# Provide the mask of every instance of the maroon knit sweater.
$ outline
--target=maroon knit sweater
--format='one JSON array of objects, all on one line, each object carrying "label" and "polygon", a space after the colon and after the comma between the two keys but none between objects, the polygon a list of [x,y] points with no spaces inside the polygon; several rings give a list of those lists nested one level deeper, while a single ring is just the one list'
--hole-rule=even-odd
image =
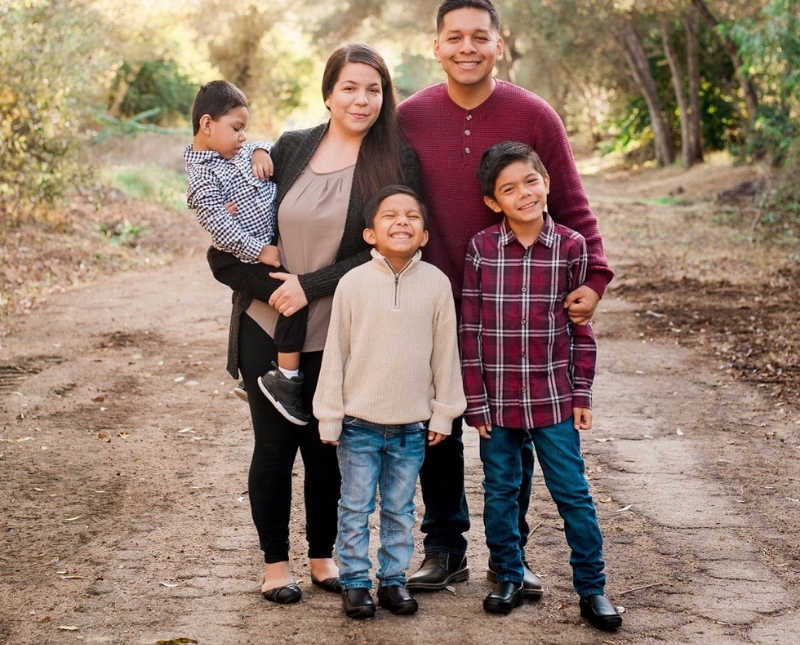
[{"label": "maroon knit sweater", "polygon": [[589,271],[586,284],[602,296],[613,275],[605,256],[597,221],[588,204],[561,119],[547,102],[533,93],[508,82],[497,80],[495,89],[489,98],[473,110],[464,110],[449,98],[446,82],[423,89],[399,105],[400,129],[419,157],[424,199],[430,213],[430,240],[424,251],[424,258],[442,270],[451,280],[456,300],[460,301],[467,244],[474,234],[498,222],[499,217],[484,204],[476,174],[482,153],[493,144],[510,140],[523,142],[533,147],[542,159],[551,179],[548,210],[554,220],[581,233],[586,240],[589,254]]}]

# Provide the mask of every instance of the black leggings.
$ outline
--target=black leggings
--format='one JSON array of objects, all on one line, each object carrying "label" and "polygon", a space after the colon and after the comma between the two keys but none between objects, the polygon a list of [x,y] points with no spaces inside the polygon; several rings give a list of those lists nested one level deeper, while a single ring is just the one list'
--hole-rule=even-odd
[{"label": "black leggings", "polygon": [[[229,253],[210,247],[207,253],[207,260],[215,279],[236,291],[243,291],[262,301],[267,302],[274,291],[283,284],[283,281],[270,277],[269,272],[287,272],[284,267],[274,267],[260,263],[250,264],[242,262]],[[280,353],[300,352],[304,343],[307,325],[308,307],[304,307],[288,317],[279,314],[275,329],[274,343]]]},{"label": "black leggings", "polygon": [[[248,394],[255,439],[254,449],[249,474],[249,494],[252,514],[266,562],[271,563],[289,560],[289,526],[292,485],[292,470],[298,447],[303,460],[305,472],[304,490],[306,518],[306,534],[309,558],[331,558],[337,531],[337,509],[340,487],[340,477],[335,446],[323,444],[320,440],[317,419],[303,427],[290,423],[261,395],[256,380],[276,357],[275,344],[257,323],[244,312],[241,316],[239,335],[239,364]],[[303,402],[305,409],[312,409],[312,401],[320,371],[322,352],[306,352],[301,355],[301,368],[304,374]]]}]

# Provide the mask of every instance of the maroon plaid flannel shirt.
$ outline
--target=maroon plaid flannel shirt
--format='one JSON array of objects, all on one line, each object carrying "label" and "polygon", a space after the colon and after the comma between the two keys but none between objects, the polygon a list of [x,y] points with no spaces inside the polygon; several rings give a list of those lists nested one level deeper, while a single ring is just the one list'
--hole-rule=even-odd
[{"label": "maroon plaid flannel shirt", "polygon": [[471,426],[484,425],[532,429],[557,424],[572,416],[572,407],[591,408],[591,388],[594,376],[596,348],[591,325],[572,325],[564,305],[567,294],[585,282],[588,263],[586,242],[580,234],[555,222],[546,214],[544,226],[536,242],[526,249],[519,242],[505,220],[480,232],[471,239],[467,250],[462,297],[460,335],[463,379],[467,400],[466,420]]}]

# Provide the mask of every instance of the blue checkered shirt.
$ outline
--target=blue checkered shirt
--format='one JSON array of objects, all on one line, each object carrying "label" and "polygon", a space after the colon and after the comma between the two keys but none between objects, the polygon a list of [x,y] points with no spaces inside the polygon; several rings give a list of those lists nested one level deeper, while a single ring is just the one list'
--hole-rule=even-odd
[{"label": "blue checkered shirt", "polygon": [[[269,151],[269,145],[264,143],[244,144],[237,154],[228,161],[215,151],[195,151],[190,144],[184,152],[188,185],[187,205],[195,211],[199,222],[204,229],[210,233],[213,247],[232,254],[242,261],[248,263],[257,263],[259,254],[264,246],[273,243],[276,235],[275,212],[276,185],[272,180],[262,181],[253,174],[251,163],[253,151],[260,148]],[[236,215],[232,216],[223,206],[230,202],[236,203]]]}]

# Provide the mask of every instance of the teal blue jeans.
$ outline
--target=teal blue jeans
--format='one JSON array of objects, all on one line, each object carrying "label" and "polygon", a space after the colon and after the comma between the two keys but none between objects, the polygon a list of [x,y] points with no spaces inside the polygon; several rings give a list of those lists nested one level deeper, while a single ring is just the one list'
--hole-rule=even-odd
[{"label": "teal blue jeans", "polygon": [[336,545],[340,571],[339,578],[343,588],[370,588],[369,529],[368,520],[376,505],[376,496],[380,491],[380,541],[377,576],[380,586],[405,585],[407,569],[413,552],[414,496],[417,477],[424,458],[428,424],[422,422],[400,425],[381,425],[345,416],[337,452],[342,479]]}]

